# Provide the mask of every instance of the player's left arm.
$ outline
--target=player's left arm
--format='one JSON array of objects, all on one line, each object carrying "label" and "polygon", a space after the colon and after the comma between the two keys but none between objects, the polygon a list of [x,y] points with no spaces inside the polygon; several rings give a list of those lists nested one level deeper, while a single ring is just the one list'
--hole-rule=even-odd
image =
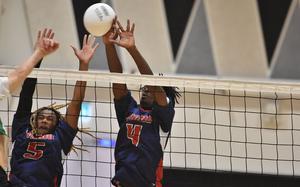
[{"label": "player's left arm", "polygon": [[[126,28],[123,28],[123,27],[118,20],[117,23],[119,28],[118,30],[119,40],[115,40],[114,43],[120,46],[125,48],[127,50],[134,60],[140,73],[146,75],[153,75],[153,73],[150,67],[145,59],[136,47],[134,35],[135,25],[133,22],[131,25],[130,20],[127,20],[127,24]],[[159,105],[162,106],[167,106],[167,105],[166,95],[162,87],[158,86],[147,86],[149,90],[154,97],[155,102]]]},{"label": "player's left arm", "polygon": [[[17,135],[27,129],[27,124],[28,126],[31,113],[33,93],[34,93],[37,81],[37,78],[27,78],[24,82],[21,90],[17,109],[13,119],[12,128],[12,140],[14,141]],[[43,31],[39,31],[37,37],[34,48],[35,51],[34,54],[39,53],[43,53],[42,57],[56,51],[59,45],[55,40],[53,40],[54,36],[54,32],[50,29],[43,29]],[[19,72],[17,68],[10,76],[16,77],[14,81],[24,76],[22,74],[28,70],[20,70]],[[28,60],[28,63],[34,62],[35,68],[39,68],[43,58],[38,58],[34,60]],[[21,74],[19,75],[14,75],[12,74]],[[25,65],[26,63],[21,66],[21,67]],[[29,67],[25,67],[25,69],[27,68]]]},{"label": "player's left arm", "polygon": [[[74,129],[77,129],[79,116],[81,109],[81,105],[84,99],[85,95],[86,85],[86,81],[77,81],[74,89],[72,101],[71,102],[68,106],[66,114],[66,121],[69,126]],[[93,56],[96,50],[96,49],[99,45],[99,43],[95,43],[95,37],[94,37],[90,35],[89,36],[85,35],[83,41],[83,46],[81,50],[77,49],[73,46],[71,46],[73,49],[75,54],[79,60],[79,70],[82,71],[87,71],[88,69],[89,63]]]},{"label": "player's left arm", "polygon": [[171,100],[167,99],[167,106],[160,106],[156,103],[155,102],[153,108],[152,113],[153,117],[160,126],[163,131],[165,132],[169,132],[171,129],[175,113],[174,106],[174,105]]}]

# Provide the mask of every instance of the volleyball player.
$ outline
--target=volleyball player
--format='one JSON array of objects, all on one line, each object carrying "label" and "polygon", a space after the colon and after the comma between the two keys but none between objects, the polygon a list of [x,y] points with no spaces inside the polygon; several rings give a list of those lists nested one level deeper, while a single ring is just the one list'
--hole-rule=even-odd
[{"label": "volleyball player", "polygon": [[[140,104],[139,106],[127,88],[126,84],[121,84],[113,83],[113,90],[116,113],[120,129],[119,130],[115,150],[115,175],[112,180],[113,185],[119,187],[160,187],[162,178],[162,166],[163,152],[160,140],[160,128],[165,132],[170,132],[175,112],[174,109],[176,98],[179,94],[173,87],[147,86],[143,86]],[[122,66],[116,52],[115,44],[126,49],[134,60],[141,74],[153,75],[152,71],[143,57],[138,50],[135,44],[134,33],[135,24],[131,25],[129,19],[125,30],[119,22],[115,20],[112,28],[107,34],[103,36],[103,41],[105,45],[108,64],[110,72],[122,73]]]},{"label": "volleyball player", "polygon": [[[85,95],[86,81],[77,81],[75,86],[72,100],[68,105],[65,117],[64,117],[57,111],[57,107],[52,106],[40,108],[31,114],[32,98],[35,88],[37,80],[32,78],[27,78],[24,83],[20,95],[18,107],[13,121],[12,132],[12,141],[15,143],[12,151],[10,180],[13,186],[17,186],[48,187],[59,186],[63,175],[62,154],[68,155],[72,147],[72,142],[78,130],[78,120],[82,102]],[[79,70],[84,71],[88,70],[89,63],[99,44],[95,44],[95,38],[90,36],[85,35],[83,41],[83,46],[81,50],[72,47],[76,56],[79,60]]]},{"label": "volleyball player", "polygon": [[[41,31],[38,32],[38,40],[37,40],[40,44],[36,46],[34,51],[30,57],[18,67],[9,73],[7,77],[0,77],[0,99],[6,96],[8,96],[20,86],[28,75],[39,62],[43,57],[55,51],[58,47],[57,43],[53,40],[54,34],[51,29],[44,29],[43,32]],[[7,149],[7,136],[0,118],[0,186],[7,186],[8,184],[7,180],[7,176],[4,170],[6,169],[8,160]]]}]

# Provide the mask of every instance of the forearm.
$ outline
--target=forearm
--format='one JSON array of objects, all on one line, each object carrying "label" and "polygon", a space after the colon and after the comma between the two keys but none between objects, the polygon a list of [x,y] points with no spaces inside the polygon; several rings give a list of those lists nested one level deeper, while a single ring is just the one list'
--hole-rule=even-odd
[{"label": "forearm", "polygon": [[147,86],[149,90],[149,91],[154,97],[155,102],[160,106],[167,106],[168,102],[167,104],[167,97],[165,92],[163,88],[159,86]]},{"label": "forearm", "polygon": [[[66,116],[66,120],[70,127],[74,129],[77,129],[78,123],[79,114],[81,109],[81,105],[83,101],[85,96],[86,86],[86,81],[76,81],[76,84],[74,89],[73,96],[71,102],[68,106]],[[80,71],[87,71],[88,69],[88,65],[84,63],[80,63],[79,68]]]},{"label": "forearm", "polygon": [[82,101],[83,102],[85,95],[86,85],[86,81],[77,81],[74,89],[74,93],[73,95],[72,102],[75,103],[79,105],[81,105]]},{"label": "forearm", "polygon": [[[123,73],[123,70],[122,65],[118,57],[116,49],[114,45],[105,45],[106,52],[108,64],[110,72],[119,73]],[[113,91],[115,99],[119,99],[128,93],[126,84],[121,84],[113,83]]]},{"label": "forearm", "polygon": [[39,62],[43,57],[43,55],[40,51],[36,50],[27,60],[14,70],[13,71],[9,73],[8,77],[9,81],[9,88],[10,92],[12,92],[17,89],[17,87],[21,85],[22,83],[30,73],[33,69]]},{"label": "forearm", "polygon": [[[21,90],[20,95],[18,106],[16,114],[19,115],[26,115],[31,112],[32,105],[32,101],[33,93],[34,93],[37,81],[37,79],[35,78],[26,78],[24,82]],[[42,61],[42,58],[35,66],[35,68],[39,68]]]},{"label": "forearm", "polygon": [[[150,67],[146,61],[136,47],[135,46],[127,49],[133,58],[141,74],[152,75],[153,75],[153,73]],[[151,93],[154,97],[154,99],[157,103],[158,105],[162,106],[166,106],[167,104],[166,95],[162,87],[158,86],[148,86],[148,88]]]},{"label": "forearm", "polygon": [[150,67],[147,62],[141,54],[136,47],[137,46],[133,46],[133,47],[127,49],[127,50],[130,54],[134,60],[138,68],[140,73],[143,74],[149,75],[153,75],[153,73]]},{"label": "forearm", "polygon": [[122,65],[118,57],[116,49],[114,45],[112,44],[110,45],[105,45],[106,54],[108,63],[108,65],[110,72],[121,73],[123,73]]},{"label": "forearm", "polygon": [[[77,81],[75,86],[73,95],[72,102],[74,101],[75,102],[79,104],[80,106],[83,100],[84,100],[86,87],[86,81]],[[89,67],[88,64],[89,63],[84,63],[80,62],[79,67],[79,71],[87,71]]]}]

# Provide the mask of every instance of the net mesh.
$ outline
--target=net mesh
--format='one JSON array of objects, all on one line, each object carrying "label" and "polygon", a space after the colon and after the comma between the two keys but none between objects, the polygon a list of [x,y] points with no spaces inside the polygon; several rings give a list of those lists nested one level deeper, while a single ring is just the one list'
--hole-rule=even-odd
[{"label": "net mesh", "polygon": [[[75,80],[84,80],[88,81],[85,100],[79,121],[79,127],[88,129],[95,138],[82,133],[78,134],[82,142],[78,139],[74,140],[74,145],[87,151],[78,150],[72,153],[64,159],[64,174],[62,186],[110,186],[110,181],[114,174],[114,145],[119,127],[118,126],[113,103],[113,97],[111,87],[111,83],[126,83],[135,98],[139,101],[139,88],[143,85],[177,86],[182,96],[175,108],[175,116],[171,133],[164,152],[164,167],[187,169],[222,171],[296,176],[300,176],[300,85],[296,82],[276,82],[223,80],[214,78],[142,76],[138,75],[124,75],[100,72],[54,71],[50,69],[40,69],[33,72],[30,76],[39,78],[35,93],[32,111],[52,103],[65,104],[69,102],[73,92]],[[18,94],[14,94],[10,99],[2,100],[0,115],[10,134],[12,121],[18,102]],[[0,75],[6,75],[10,68],[1,68]],[[167,139],[165,134],[161,134],[163,140]],[[65,114],[65,108],[59,111]]]}]

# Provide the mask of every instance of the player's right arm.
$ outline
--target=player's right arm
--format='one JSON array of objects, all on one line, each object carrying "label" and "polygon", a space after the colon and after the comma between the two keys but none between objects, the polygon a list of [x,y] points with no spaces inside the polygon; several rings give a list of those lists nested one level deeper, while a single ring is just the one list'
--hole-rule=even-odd
[{"label": "player's right arm", "polygon": [[[118,37],[116,25],[116,17],[111,28],[103,37],[102,37],[106,52],[107,60],[110,72],[117,73],[123,73],[123,70],[122,65],[118,56],[115,45],[114,45],[113,41]],[[126,84],[121,84],[113,83],[113,91],[114,97],[117,101],[118,100],[122,98],[128,94],[128,90]]]},{"label": "player's right arm", "polygon": [[[137,66],[140,73],[146,75],[153,75],[153,73],[150,67],[145,59],[142,55],[137,48],[135,44],[135,40],[134,33],[135,26],[134,22],[131,26],[130,21],[131,20],[127,20],[127,24],[125,29],[123,27],[118,20],[117,22],[118,26],[118,30],[117,34],[119,35],[119,40],[113,40],[113,42],[119,46],[123,47],[127,50],[134,60]],[[167,102],[166,95],[162,87],[158,86],[147,86],[150,92],[153,94],[155,102],[160,106],[167,106]]]}]

